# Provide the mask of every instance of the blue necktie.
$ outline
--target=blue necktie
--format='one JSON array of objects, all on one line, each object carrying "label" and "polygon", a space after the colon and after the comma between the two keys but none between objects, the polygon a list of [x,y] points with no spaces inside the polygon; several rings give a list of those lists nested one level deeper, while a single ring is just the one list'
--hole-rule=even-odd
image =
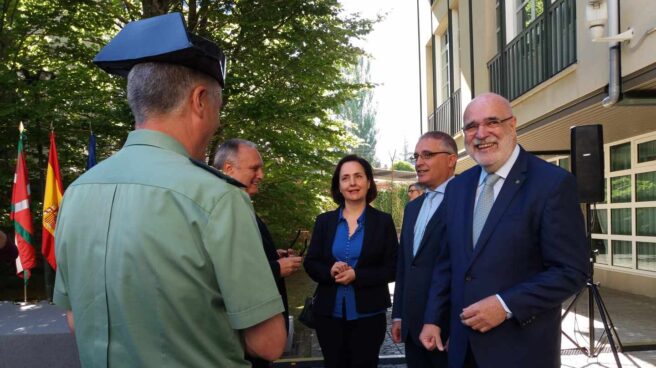
[{"label": "blue necktie", "polygon": [[494,202],[494,190],[493,188],[495,184],[500,178],[500,176],[493,174],[488,174],[484,180],[484,186],[482,190],[474,213],[473,222],[473,244],[475,248],[481,232]]},{"label": "blue necktie", "polygon": [[416,229],[414,238],[413,247],[413,255],[416,255],[417,252],[422,240],[425,229],[430,218],[432,213],[433,200],[438,192],[430,191],[425,192],[426,197],[423,204],[419,214],[417,220],[415,228]]}]

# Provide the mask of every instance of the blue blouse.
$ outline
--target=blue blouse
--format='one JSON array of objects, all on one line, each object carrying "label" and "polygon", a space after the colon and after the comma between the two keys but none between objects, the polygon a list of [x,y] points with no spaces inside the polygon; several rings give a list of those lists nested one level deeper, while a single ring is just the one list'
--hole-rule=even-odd
[{"label": "blue blouse", "polygon": [[[362,250],[363,240],[364,236],[365,216],[366,208],[360,216],[357,221],[358,226],[353,234],[349,238],[349,232],[348,223],[343,216],[343,208],[339,208],[338,223],[332,247],[332,253],[335,259],[346,263],[353,268],[355,268]],[[353,320],[378,314],[384,312],[384,310],[376,313],[358,313],[356,307],[355,293],[352,285],[338,285],[333,313],[333,317],[340,318],[344,318],[343,312],[346,312],[345,320]]]}]

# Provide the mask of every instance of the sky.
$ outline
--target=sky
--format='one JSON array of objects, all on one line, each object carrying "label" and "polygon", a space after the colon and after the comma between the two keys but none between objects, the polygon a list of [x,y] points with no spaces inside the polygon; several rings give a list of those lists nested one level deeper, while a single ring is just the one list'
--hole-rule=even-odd
[{"label": "sky", "polygon": [[396,150],[396,161],[401,159],[405,141],[409,152],[414,151],[414,146],[420,134],[419,87],[417,37],[417,11],[415,2],[394,0],[340,0],[346,13],[358,13],[365,18],[373,18],[378,14],[385,15],[384,19],[375,25],[373,30],[363,42],[353,42],[371,55],[371,72],[372,82],[378,84],[374,90],[374,99],[377,104],[377,115],[376,124],[378,129],[376,155],[382,166],[390,166],[392,156]]}]

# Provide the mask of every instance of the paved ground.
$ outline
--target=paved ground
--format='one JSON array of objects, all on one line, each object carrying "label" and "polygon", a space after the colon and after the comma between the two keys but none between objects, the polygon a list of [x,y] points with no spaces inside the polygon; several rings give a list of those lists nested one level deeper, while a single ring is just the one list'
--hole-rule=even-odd
[{"label": "paved ground", "polygon": [[[0,302],[0,364],[0,368],[9,367],[77,367],[75,342],[67,330],[64,313],[60,309],[45,302],[41,302],[32,307],[24,308],[9,302]],[[619,354],[621,365],[626,368],[638,367],[643,368],[656,367],[656,300],[609,289],[601,289],[601,294],[616,328],[621,342],[628,351]],[[576,349],[574,343],[563,337],[562,367],[574,368],[601,367],[617,367],[614,357],[609,348],[606,337],[602,337],[601,351],[594,357],[589,357]],[[587,293],[585,291],[563,323],[562,328],[579,345],[585,347],[589,338]],[[319,358],[321,353],[313,331],[297,323],[294,327],[295,334],[288,358],[310,357]],[[392,343],[388,335],[381,350],[383,361],[392,364],[380,364],[381,367],[391,368],[404,367],[397,358],[403,355],[403,346]],[[302,305],[303,296],[309,294],[302,292],[300,297],[289,298],[292,315],[297,315]],[[594,326],[596,341],[602,336],[603,326],[595,310]],[[320,366],[309,362],[295,365],[301,367]],[[297,286],[291,279],[288,288]]]}]

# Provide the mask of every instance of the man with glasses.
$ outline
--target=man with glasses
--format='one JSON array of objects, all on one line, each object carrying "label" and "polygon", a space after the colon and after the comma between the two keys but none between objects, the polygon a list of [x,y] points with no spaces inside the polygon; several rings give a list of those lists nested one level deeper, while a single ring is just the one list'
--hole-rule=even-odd
[{"label": "man with glasses", "polygon": [[582,214],[579,204],[575,179],[571,174],[528,153],[517,144],[516,121],[508,101],[500,95],[486,93],[475,98],[464,111],[464,137],[466,150],[478,165],[464,172],[451,182],[439,215],[444,236],[446,251],[440,254],[436,263],[425,316],[426,320],[420,339],[427,349],[444,351],[447,342],[440,330],[447,325],[450,329],[448,344],[449,360],[452,367],[560,367],[560,326],[561,304],[584,286],[587,270],[587,245]]},{"label": "man with glasses", "polygon": [[412,201],[420,196],[424,193],[424,188],[420,184],[415,182],[409,185],[407,195],[408,193],[408,201]]},{"label": "man with glasses", "polygon": [[225,76],[225,59],[221,50],[213,43],[188,33],[179,12],[128,23],[96,57],[95,62],[112,74],[127,75],[127,98],[135,119],[135,130],[130,133],[122,149],[78,178],[66,191],[57,224],[56,249],[58,265],[53,302],[67,310],[69,326],[75,333],[82,367],[251,367],[244,357],[245,351],[271,361],[281,356],[286,339],[282,302],[269,268],[248,196],[219,172],[203,163],[210,138],[218,127]]},{"label": "man with glasses", "polygon": [[[419,334],[424,323],[424,314],[434,262],[441,247],[442,232],[438,230],[436,213],[442,201],[447,185],[453,176],[457,160],[457,146],[452,137],[443,132],[431,131],[421,136],[411,159],[415,164],[419,184],[424,187],[424,194],[407,204],[405,209],[398,255],[397,272],[392,315],[393,321],[391,333],[394,343],[405,342],[406,364],[410,367],[447,367],[446,353],[437,350],[429,351],[424,348],[419,339]],[[445,337],[449,331],[444,330]]]}]

